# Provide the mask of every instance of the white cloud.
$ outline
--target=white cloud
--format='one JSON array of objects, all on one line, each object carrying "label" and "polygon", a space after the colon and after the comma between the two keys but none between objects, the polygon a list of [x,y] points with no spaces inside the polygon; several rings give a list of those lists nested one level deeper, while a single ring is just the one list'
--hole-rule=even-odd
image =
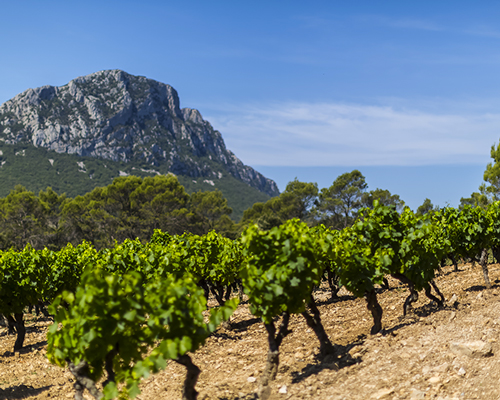
[{"label": "white cloud", "polygon": [[399,17],[395,18],[384,15],[370,14],[359,15],[356,19],[363,23],[369,23],[381,26],[400,29],[404,29],[428,31],[443,31],[448,30],[448,27],[440,23],[437,23],[429,19],[422,19]]},{"label": "white cloud", "polygon": [[234,105],[222,108],[216,112],[205,116],[223,136],[228,148],[246,163],[252,165],[283,166],[347,166],[404,165],[411,166],[441,164],[461,164],[484,163],[489,160],[489,151],[492,144],[499,141],[500,114],[475,111],[471,114],[450,112],[443,114],[415,109],[398,109],[388,106],[329,103],[294,103],[263,105]]},{"label": "white cloud", "polygon": [[455,24],[450,24],[449,21],[444,21],[436,22],[435,18],[432,20],[428,18],[424,19],[406,18],[402,17],[396,18],[383,15],[363,15],[357,18],[359,20],[366,23],[370,23],[391,28],[414,30],[440,32],[444,32],[454,34],[461,34],[484,37],[495,38],[500,38],[500,32],[495,25],[489,25],[473,23],[472,21],[467,21],[467,25],[463,26],[458,26]]},{"label": "white cloud", "polygon": [[492,38],[496,38],[496,39],[500,38],[500,31],[493,27],[483,26],[479,26],[481,27],[475,27],[464,30],[464,33],[477,36],[487,37]]}]

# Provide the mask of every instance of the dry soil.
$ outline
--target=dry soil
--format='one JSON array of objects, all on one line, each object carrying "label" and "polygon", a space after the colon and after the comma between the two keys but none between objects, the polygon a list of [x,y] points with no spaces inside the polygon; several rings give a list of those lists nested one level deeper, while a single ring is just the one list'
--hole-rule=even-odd
[{"label": "dry soil", "polygon": [[[320,288],[315,294],[326,331],[337,348],[334,359],[322,360],[318,357],[318,341],[301,315],[292,316],[290,326],[293,331],[283,342],[280,351],[280,366],[277,378],[273,383],[271,399],[328,399],[332,400],[375,399],[500,399],[500,265],[490,265],[490,277],[494,285],[489,291],[484,287],[480,266],[460,265],[460,272],[453,272],[453,267],[446,267],[435,281],[447,299],[446,307],[439,308],[422,293],[410,316],[402,317],[403,306],[408,290],[396,281],[390,280],[390,289],[380,293],[378,297],[384,312],[382,334],[369,335],[372,321],[364,300],[352,298],[347,292],[340,291],[341,299],[333,302],[326,287]],[[208,339],[205,346],[191,356],[202,371],[197,384],[200,400],[217,399],[221,400],[252,399],[266,361],[267,347],[266,331],[261,321],[250,314],[248,305],[241,304],[231,319],[232,330],[221,329]],[[46,331],[51,322],[26,315],[28,321],[25,348],[21,353],[12,353],[15,337],[7,335],[6,328],[0,328],[0,399],[35,399],[39,400],[74,398],[73,377],[69,371],[50,364],[46,358]],[[164,371],[150,377],[142,383],[138,400],[179,399],[186,368],[171,361]],[[455,344],[466,344],[474,341],[480,341],[491,344],[492,355],[474,357],[455,353],[452,348]],[[449,302],[455,294],[456,301]]]}]

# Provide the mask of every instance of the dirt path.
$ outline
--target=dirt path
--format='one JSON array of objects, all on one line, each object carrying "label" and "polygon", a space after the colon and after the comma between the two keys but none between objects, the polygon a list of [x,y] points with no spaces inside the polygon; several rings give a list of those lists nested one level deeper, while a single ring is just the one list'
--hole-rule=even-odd
[{"label": "dirt path", "polygon": [[[353,299],[343,292],[341,301],[331,302],[326,287],[315,294],[326,330],[337,349],[337,359],[326,362],[317,359],[318,347],[316,338],[301,316],[293,316],[290,324],[293,331],[282,343],[279,374],[273,385],[272,399],[328,399],[332,400],[375,399],[500,399],[500,297],[500,265],[490,265],[490,276],[495,284],[490,291],[483,288],[481,268],[464,265],[457,274],[448,266],[437,280],[438,285],[448,301],[455,294],[458,302],[441,309],[434,308],[422,292],[411,316],[402,319],[402,306],[408,292],[395,281],[390,281],[391,289],[379,295],[379,301],[384,311],[384,333],[370,337],[371,318],[363,299]],[[193,360],[202,370],[197,386],[200,400],[217,399],[221,400],[252,399],[261,372],[265,364],[267,349],[266,333],[263,324],[249,313],[248,305],[241,305],[232,318],[233,330],[220,330],[208,340],[205,346],[193,355]],[[72,376],[67,370],[49,364],[45,357],[47,322],[33,320],[27,324],[26,350],[22,354],[11,355],[15,337],[7,337],[5,328],[0,330],[0,399],[64,399],[73,397]],[[185,367],[170,362],[166,370],[145,380],[138,400],[180,399]],[[457,344],[467,343],[479,341],[491,346],[492,355],[473,357],[461,354]]]}]

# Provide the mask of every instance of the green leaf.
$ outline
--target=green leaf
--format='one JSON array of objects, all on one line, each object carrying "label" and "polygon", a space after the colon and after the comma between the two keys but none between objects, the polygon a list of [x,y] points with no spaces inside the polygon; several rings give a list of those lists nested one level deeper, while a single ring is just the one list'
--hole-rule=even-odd
[{"label": "green leaf", "polygon": [[128,391],[129,397],[133,399],[134,398],[138,396],[141,392],[139,388],[138,383],[134,381],[127,387]]},{"label": "green leaf", "polygon": [[293,287],[297,287],[299,285],[300,281],[300,279],[296,277],[292,277],[290,281],[291,286]]},{"label": "green leaf", "polygon": [[187,336],[184,336],[181,340],[179,344],[179,353],[180,355],[184,355],[187,352],[192,350],[193,346],[193,344],[191,338]]},{"label": "green leaf", "polygon": [[107,399],[115,399],[119,394],[119,392],[115,382],[109,382],[103,389],[104,398]]}]

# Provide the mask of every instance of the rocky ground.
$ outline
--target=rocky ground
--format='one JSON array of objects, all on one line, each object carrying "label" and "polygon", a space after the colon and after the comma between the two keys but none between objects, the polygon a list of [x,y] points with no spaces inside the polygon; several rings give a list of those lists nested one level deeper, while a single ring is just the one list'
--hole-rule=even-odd
[{"label": "rocky ground", "polygon": [[[500,265],[490,265],[490,276],[495,285],[489,291],[484,288],[480,266],[462,265],[458,273],[453,272],[453,267],[446,267],[436,280],[447,301],[447,305],[440,309],[431,304],[422,292],[411,315],[402,318],[402,306],[408,291],[394,280],[390,281],[391,289],[379,294],[379,301],[384,310],[384,332],[373,336],[369,334],[372,320],[363,299],[354,299],[342,291],[340,301],[331,301],[326,287],[315,293],[326,330],[336,347],[337,353],[334,359],[318,360],[318,347],[316,338],[301,316],[293,316],[290,323],[293,332],[285,338],[281,347],[280,369],[276,380],[272,385],[271,399],[328,399],[332,400],[373,399],[500,399],[500,278]],[[237,400],[252,399],[266,361],[267,347],[266,332],[262,323],[250,314],[247,305],[241,305],[233,316],[231,330],[222,329],[209,338],[205,346],[193,355],[193,360],[202,370],[197,386],[200,399]],[[51,321],[41,321],[28,315],[26,349],[20,353],[12,354],[14,337],[7,336],[5,329],[0,330],[0,399],[61,399],[74,397],[72,375],[66,370],[49,364],[45,356],[47,327]],[[142,393],[136,398],[142,400],[165,399],[180,399],[185,368],[172,361],[166,370],[145,380],[142,385]]]}]

